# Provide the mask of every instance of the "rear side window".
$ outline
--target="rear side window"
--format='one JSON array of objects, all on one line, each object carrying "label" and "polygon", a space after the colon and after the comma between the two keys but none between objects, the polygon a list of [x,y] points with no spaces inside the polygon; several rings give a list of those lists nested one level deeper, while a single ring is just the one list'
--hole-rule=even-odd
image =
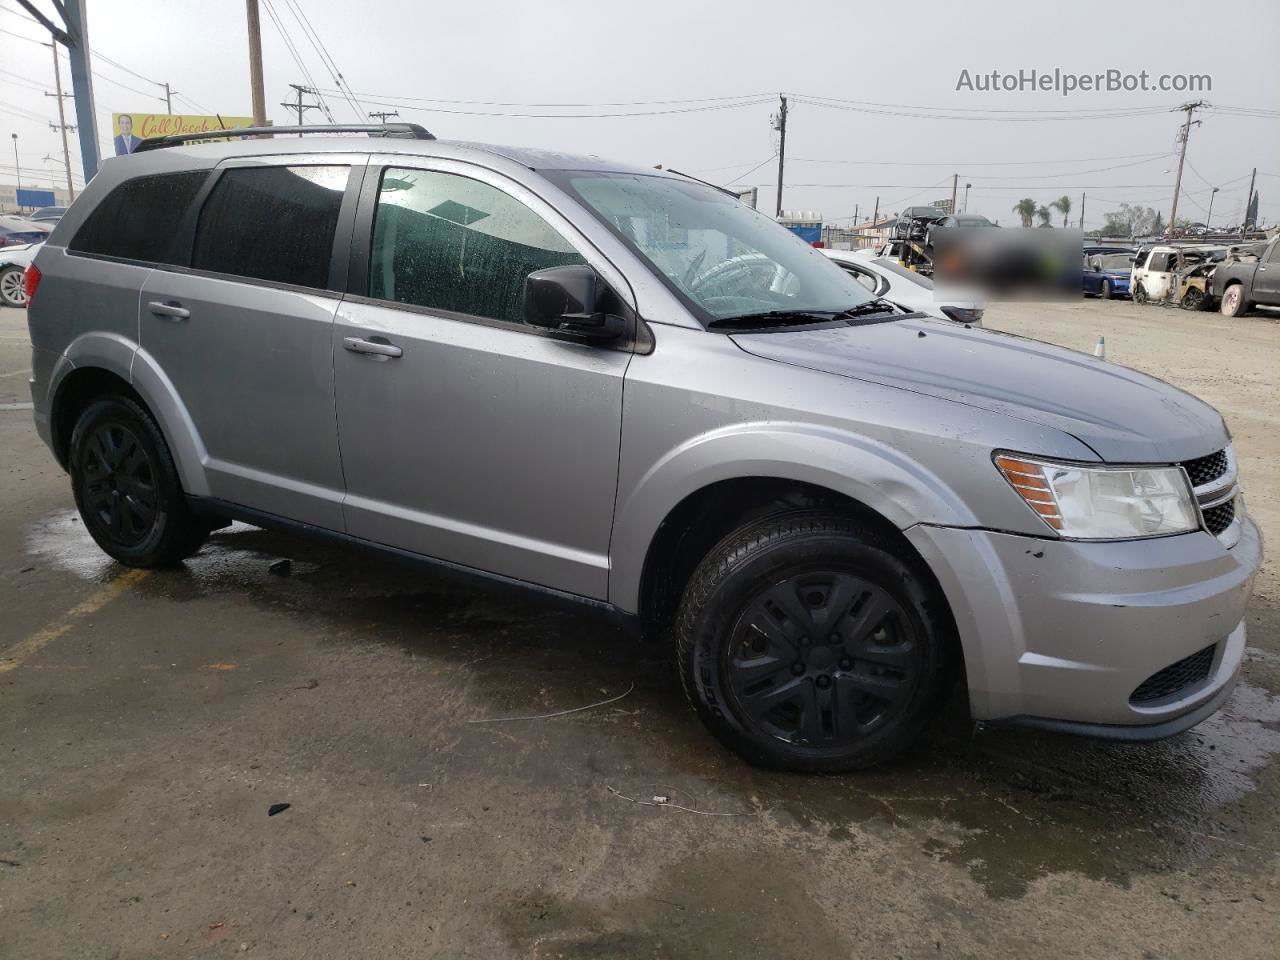
[{"label": "rear side window", "polygon": [[322,289],[327,287],[336,226],[349,172],[348,166],[238,167],[223,172],[202,208],[197,226],[192,261],[193,268],[272,282]]},{"label": "rear side window", "polygon": [[568,241],[543,219],[518,200],[490,185],[459,175],[404,169],[387,169],[380,185],[370,265],[369,294],[376,298],[522,324],[524,284],[529,273],[545,268],[585,262]]},{"label": "rear side window", "polygon": [[206,178],[207,170],[137,177],[118,185],[95,207],[68,245],[72,251],[157,263],[168,261],[172,243],[182,217]]}]

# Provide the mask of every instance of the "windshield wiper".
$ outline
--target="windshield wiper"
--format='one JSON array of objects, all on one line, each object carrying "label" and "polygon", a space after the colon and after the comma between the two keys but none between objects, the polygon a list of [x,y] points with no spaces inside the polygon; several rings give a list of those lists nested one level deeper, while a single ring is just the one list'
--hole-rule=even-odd
[{"label": "windshield wiper", "polygon": [[853,317],[871,314],[878,314],[894,312],[898,309],[896,304],[883,298],[875,298],[838,313],[837,317]]},{"label": "windshield wiper", "polygon": [[708,328],[731,326],[781,326],[791,322],[799,323],[828,322],[843,315],[843,311],[803,310],[772,310],[735,316],[716,318],[708,322]]}]

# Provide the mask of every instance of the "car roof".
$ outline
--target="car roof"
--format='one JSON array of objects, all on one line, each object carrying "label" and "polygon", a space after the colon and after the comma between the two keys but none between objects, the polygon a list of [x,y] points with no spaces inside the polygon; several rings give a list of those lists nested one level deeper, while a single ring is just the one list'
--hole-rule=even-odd
[{"label": "car roof", "polygon": [[285,136],[264,139],[246,138],[209,143],[196,143],[159,148],[140,154],[110,159],[109,163],[133,163],[145,157],[185,157],[216,163],[224,159],[286,154],[295,155],[334,153],[399,154],[449,158],[484,162],[499,157],[534,171],[565,170],[584,170],[670,177],[674,175],[662,170],[609,160],[596,156],[580,155],[537,148],[459,141],[395,137],[333,136],[317,135],[300,138]]}]

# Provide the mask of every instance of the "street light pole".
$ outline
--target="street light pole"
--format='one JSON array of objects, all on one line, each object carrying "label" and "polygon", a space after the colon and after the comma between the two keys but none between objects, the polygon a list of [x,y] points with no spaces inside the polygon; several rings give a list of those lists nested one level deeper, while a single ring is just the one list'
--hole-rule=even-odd
[{"label": "street light pole", "polygon": [[1217,192],[1219,192],[1220,187],[1213,187],[1212,189],[1206,222],[1206,228],[1211,231],[1212,227],[1211,224],[1213,203]]},{"label": "street light pole", "polygon": [[964,205],[963,212],[967,214],[967,202],[970,189],[972,185],[971,183],[966,183],[965,188],[964,201]]},{"label": "street light pole", "polygon": [[[14,149],[15,161],[15,166],[17,173],[17,190],[22,190],[20,161],[18,147],[18,135],[16,132],[11,134]],[[22,205],[19,203],[17,205],[20,210]],[[18,196],[15,193],[15,202]]]}]

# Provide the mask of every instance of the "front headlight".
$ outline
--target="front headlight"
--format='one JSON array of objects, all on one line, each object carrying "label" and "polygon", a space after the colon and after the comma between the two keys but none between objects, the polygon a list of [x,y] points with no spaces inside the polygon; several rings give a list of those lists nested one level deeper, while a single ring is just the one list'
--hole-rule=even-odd
[{"label": "front headlight", "polygon": [[1018,494],[1045,523],[1064,537],[1078,539],[1122,539],[1168,535],[1192,531],[1200,528],[1200,517],[1186,474],[1181,467],[1113,467],[1058,463],[999,453],[993,458],[996,466]]}]

